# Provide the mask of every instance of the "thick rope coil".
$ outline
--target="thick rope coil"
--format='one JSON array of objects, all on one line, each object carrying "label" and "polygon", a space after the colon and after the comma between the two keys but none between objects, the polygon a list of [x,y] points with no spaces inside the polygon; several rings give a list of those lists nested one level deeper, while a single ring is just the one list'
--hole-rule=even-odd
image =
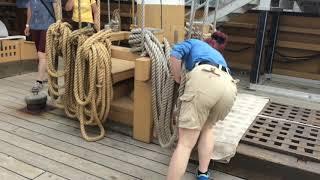
[{"label": "thick rope coil", "polygon": [[[203,39],[203,36],[202,29],[199,28],[199,26],[193,25],[192,29],[191,27],[190,29],[190,25],[187,21],[185,28],[185,33],[186,35],[190,35],[190,38],[197,39]],[[188,38],[188,36],[185,37]]]},{"label": "thick rope coil", "polygon": [[65,57],[65,65],[64,63],[65,69],[65,86],[64,103],[64,107],[66,115],[71,118],[75,118],[77,113],[77,106],[76,101],[74,95],[74,87],[73,80],[74,82],[75,65],[75,61],[78,47],[79,47],[84,43],[86,39],[94,34],[94,29],[92,28],[86,27],[81,29],[73,31],[69,36],[68,38],[67,53],[67,57]]},{"label": "thick rope coil", "polygon": [[[148,55],[149,55],[152,63],[151,68],[152,94],[152,109],[154,122],[160,145],[163,147],[168,147],[172,146],[177,138],[178,134],[177,127],[177,122],[172,122],[176,119],[174,116],[173,110],[175,106],[175,101],[176,103],[178,114],[180,109],[181,103],[180,101],[176,101],[174,88],[175,84],[170,71],[170,63],[169,61],[171,48],[169,42],[164,38],[164,45],[160,43],[150,30],[146,30],[144,34],[145,34],[145,41],[144,46]],[[143,31],[140,29],[133,29],[130,38],[129,36],[130,41],[135,48],[143,49],[138,46],[142,41],[141,35],[137,35]],[[179,88],[179,97],[184,93],[185,80],[184,75],[183,74]]]},{"label": "thick rope coil", "polygon": [[[111,43],[109,39],[110,35],[110,31],[101,31],[95,34],[95,30],[89,27],[81,28],[81,5],[80,0],[78,0],[79,29],[71,33],[71,27],[68,23],[64,23],[59,20],[49,27],[47,35],[48,62],[49,88],[50,95],[55,99],[59,98],[63,103],[66,115],[72,118],[78,117],[80,123],[80,127],[82,135],[87,141],[95,141],[104,137],[105,131],[102,124],[106,119],[110,109],[110,105],[113,95],[111,73]],[[86,132],[85,125],[97,125],[100,129],[100,135],[95,137],[89,137]],[[98,11],[98,15],[95,20],[95,27],[98,32],[100,29],[100,0],[97,0]],[[64,61],[64,71],[58,71],[58,59],[60,55]],[[65,87],[64,93],[58,83],[58,78],[64,76]],[[62,10],[61,3],[58,7],[58,13]],[[60,17],[62,15],[56,15]]]},{"label": "thick rope coil", "polygon": [[[78,50],[75,64],[74,87],[74,95],[78,105],[77,116],[80,122],[80,127],[82,135],[87,141],[95,141],[103,138],[106,133],[102,124],[106,119],[108,115],[113,94],[111,71],[111,42],[109,39],[111,35],[111,31],[102,30],[87,39]],[[87,135],[85,127],[87,125],[98,125],[101,134],[95,137],[90,137]]]},{"label": "thick rope coil", "polygon": [[64,94],[63,90],[63,86],[59,86],[58,82],[58,78],[64,76],[64,71],[59,71],[58,68],[58,64],[59,56],[66,57],[68,52],[67,49],[68,38],[71,32],[71,27],[68,23],[62,22],[59,19],[57,22],[49,26],[46,37],[47,64],[48,78],[48,89],[50,94],[52,95],[53,99],[57,99]]},{"label": "thick rope coil", "polygon": [[[144,51],[144,47],[141,46],[144,38],[143,37],[143,30],[141,28],[131,29],[131,33],[129,37],[129,41],[128,41],[131,47],[131,52],[142,52],[143,55]],[[148,32],[154,33],[160,31],[159,29],[153,28],[145,28],[145,30],[150,31]],[[148,33],[147,31],[146,33]]]}]

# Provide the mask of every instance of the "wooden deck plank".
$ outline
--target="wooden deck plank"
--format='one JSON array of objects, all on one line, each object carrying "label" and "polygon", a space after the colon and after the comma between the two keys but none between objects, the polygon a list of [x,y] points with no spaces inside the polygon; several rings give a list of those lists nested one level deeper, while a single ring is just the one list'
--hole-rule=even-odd
[{"label": "wooden deck plank", "polygon": [[[103,139],[104,140],[98,142],[98,144],[119,150],[133,155],[140,156],[164,165],[166,167],[168,164],[171,156],[172,150],[164,149],[155,144],[147,144],[134,140],[130,137],[117,133],[111,131],[107,131],[107,138]],[[24,101],[24,97],[29,91],[28,89],[30,85],[29,80],[31,83],[34,79],[32,74],[28,74],[26,75],[16,76],[13,78],[6,78],[4,82],[7,86],[4,88],[0,85],[0,104],[6,109],[10,109],[10,114],[16,115],[16,110],[21,109],[25,106]],[[45,122],[37,125],[44,126],[48,126],[47,121],[56,122],[55,131],[62,131],[68,134],[75,136],[79,136],[79,132],[76,132],[79,128],[78,122],[69,119],[64,117],[63,111],[57,109],[52,111],[41,114],[36,122],[31,123],[39,123],[44,118]],[[224,174],[225,173],[215,172],[215,177],[233,178],[232,176]],[[193,173],[197,167],[193,164],[189,164],[188,171]],[[188,173],[186,177],[188,179],[193,179],[194,177],[192,174]],[[41,133],[34,129],[28,129],[40,133]],[[4,79],[0,79],[0,83],[3,84],[2,81]],[[4,98],[5,95],[9,95],[9,96]],[[52,128],[50,123],[50,126],[47,128]],[[45,133],[43,130],[42,133]],[[4,100],[5,102],[1,101]]]},{"label": "wooden deck plank", "polygon": [[[143,149],[160,154],[168,156],[171,156],[171,150],[165,149],[162,148],[157,145],[153,144],[146,144],[132,139],[132,138],[122,135],[118,133],[111,132],[109,131],[107,135],[107,137],[130,145],[132,145],[128,147],[134,146],[138,148]],[[50,111],[49,113],[44,113],[40,115],[39,116],[46,119],[51,121],[52,122],[56,122],[61,123],[67,126],[71,126],[75,128],[79,128],[78,122],[74,120],[72,120],[62,117],[57,117],[54,112],[52,115]],[[11,101],[10,103],[6,103],[4,104],[0,102],[4,107],[12,109],[12,110],[17,109],[21,109],[25,106],[23,102],[19,102],[19,100],[14,97],[8,96],[0,96],[0,99],[5,101],[6,100]],[[46,123],[42,123],[40,124],[49,125]],[[55,112],[59,111],[61,110],[55,110]]]},{"label": "wooden deck plank", "polygon": [[[108,137],[112,139],[136,146],[137,147],[152,151],[153,152],[160,154],[171,156],[172,150],[162,148],[157,145],[153,144],[146,144],[135,140],[129,137],[116,133],[108,132]],[[10,95],[10,97],[6,96],[0,96],[0,99],[4,100],[8,100],[12,102],[10,103],[5,103],[4,106],[9,107],[13,109],[19,109],[23,108],[24,103],[22,99],[24,98],[24,97],[23,93],[17,93],[9,91],[8,91],[3,94]],[[50,120],[59,122],[69,126],[74,126],[72,127],[78,128],[79,126],[77,121],[70,120],[66,118],[60,117],[58,118],[54,116],[59,114],[63,116],[63,111],[62,111],[58,109],[42,114],[45,115]],[[16,106],[11,104],[14,103],[18,103],[22,106],[16,107],[14,107]],[[7,87],[7,89],[16,89],[12,87],[11,87]]]},{"label": "wooden deck plank", "polygon": [[[146,144],[132,139],[132,138],[122,135],[121,134],[108,131],[108,132],[107,136],[109,141],[117,141],[123,144],[119,147],[121,148],[124,146],[130,146],[126,149],[138,148],[138,154],[141,154],[140,150],[144,150],[151,153],[158,154],[165,156],[167,156],[167,162],[171,154],[171,150],[162,148],[157,145],[153,144]],[[50,112],[41,114],[41,117],[45,118],[51,121],[53,121],[64,124],[64,125],[71,126],[75,128],[78,128],[79,126],[77,121],[72,120],[62,117],[56,117],[55,114],[57,114],[64,113],[60,110],[55,110]],[[9,96],[0,96],[0,99],[5,101],[6,100],[10,101],[10,103],[5,103],[5,107],[13,109],[22,109],[24,106],[24,102],[19,101],[19,97],[17,100],[15,97]],[[154,159],[154,155],[149,158]],[[8,95],[11,92],[7,92]],[[18,103],[21,106],[17,106]],[[102,143],[105,141],[101,141]],[[18,96],[17,94],[14,95]],[[15,104],[17,105],[12,105]]]},{"label": "wooden deck plank", "polygon": [[27,180],[27,178],[26,178],[14,173],[14,172],[8,170],[4,168],[0,167],[0,180]]},{"label": "wooden deck plank", "polygon": [[[156,162],[151,164],[146,162],[140,163],[142,162],[136,162],[134,161],[136,158],[129,159],[129,161],[133,161],[133,163],[141,165],[145,165],[145,167],[152,167],[152,169],[163,173],[164,175],[166,172],[166,168],[163,164],[167,165],[169,163],[170,157],[165,155],[150,151],[146,149],[141,148],[107,138],[106,138],[98,142],[109,147],[113,149],[105,150],[110,155],[118,154],[122,151],[129,153],[136,156],[140,156],[141,159],[146,158]],[[22,113],[9,108],[7,108],[2,105],[1,104],[0,111],[13,115],[19,118],[23,118],[29,121],[33,122],[38,123],[44,126],[56,129],[56,130],[60,131],[80,137],[80,132],[77,125],[77,129],[54,122],[53,123],[53,119],[60,119],[61,117],[54,116],[50,120],[41,119],[41,117],[37,117]],[[191,164],[188,169],[193,173],[196,167]],[[121,159],[126,159],[127,156],[120,155]],[[10,118],[3,114],[2,116],[6,119],[10,119]],[[19,121],[11,118],[12,119],[11,122],[15,122]],[[63,135],[60,139],[66,139]],[[83,139],[80,139],[80,145],[83,141]],[[119,151],[117,154],[114,149],[115,149]],[[110,135],[109,130],[107,136]],[[8,105],[5,106],[12,106],[12,104]],[[73,121],[71,120],[65,119],[68,121]],[[73,139],[69,141],[74,142]],[[0,95],[0,100],[2,97]],[[50,113],[49,116],[52,116]],[[55,137],[55,135],[52,136]]]},{"label": "wooden deck plank", "polygon": [[0,79],[1,82],[4,81],[15,83],[13,85],[18,88],[22,86],[23,86],[23,89],[27,89],[31,88],[31,87],[35,81],[31,80],[18,80],[15,78],[3,78],[5,79]]},{"label": "wooden deck plank", "polygon": [[[143,148],[147,148],[150,150],[163,154],[168,155],[170,156],[172,152],[171,150],[165,149],[162,148],[157,145],[153,144],[148,144],[142,143],[131,138],[126,136],[123,136],[123,138],[118,138],[118,134],[117,133],[114,137],[113,134],[108,134],[108,137],[113,138],[113,137],[125,142],[132,144],[136,144],[141,147]],[[21,105],[25,103],[20,99],[24,98],[24,97],[23,93],[18,93],[18,94],[11,92],[6,92],[5,94],[17,97],[17,98],[15,102],[19,101],[20,103],[21,101]],[[75,127],[77,127],[79,126],[77,121],[71,121],[67,119],[68,120],[64,120],[61,123]],[[48,112],[48,113],[53,114],[64,116],[63,111],[59,110],[55,110]],[[46,118],[51,116],[53,118],[53,116],[46,113],[43,113],[46,114]],[[10,89],[14,89],[15,88],[9,87],[6,88]],[[10,100],[13,100],[13,98],[10,98]],[[51,119],[53,120],[57,120],[57,119]],[[7,106],[7,105],[8,104],[4,105]],[[1,86],[0,88],[1,90]]]},{"label": "wooden deck plank", "polygon": [[[108,137],[114,139],[134,145],[141,148],[145,148],[152,151],[170,156],[172,152],[172,150],[162,148],[157,145],[153,144],[146,144],[135,140],[129,137],[121,135],[119,137],[119,134],[117,132],[115,135],[111,133],[108,133]],[[10,94],[17,97],[17,100],[22,103],[25,103],[21,100],[25,97],[24,96],[23,92],[19,93],[9,92],[4,93],[6,94]],[[75,126],[73,127],[78,127],[78,122],[76,121],[64,121],[60,123],[62,123],[68,125]],[[51,114],[62,115],[63,117],[63,111],[59,110],[55,110],[48,112]],[[5,87],[8,89],[15,89],[12,87]],[[52,119],[55,120],[57,119]],[[1,90],[1,86],[0,88]]]},{"label": "wooden deck plank", "polygon": [[135,179],[134,177],[122,174],[118,171],[113,170],[98,164],[82,159],[81,158],[46,146],[35,142],[30,140],[25,139],[16,135],[10,133],[6,131],[0,130],[0,140],[11,144],[18,147],[22,148],[48,158],[73,167],[92,175],[100,178],[115,179],[113,178],[126,179]]},{"label": "wooden deck plank", "polygon": [[[40,169],[33,166],[27,164],[18,160],[17,160],[10,156],[2,153],[0,153],[0,167],[2,167],[14,172],[24,177],[28,178],[33,179],[40,175],[40,174],[44,173],[44,171]],[[11,132],[10,128],[6,128],[9,129]]]},{"label": "wooden deck plank", "polygon": [[[126,160],[130,163],[134,163],[134,165],[146,167],[142,173],[147,173],[147,169],[152,169],[150,170],[156,171],[162,174],[162,175],[166,175],[168,162],[169,164],[170,157],[142,149],[135,148],[134,146],[129,146],[124,143],[123,142],[120,146],[118,141],[110,140],[107,138],[103,139],[104,143],[99,144],[95,144],[89,143],[85,141],[79,137],[80,132],[74,132],[74,128],[69,127],[69,129],[65,129],[66,133],[74,134],[74,136],[78,136],[77,138],[67,134],[57,134],[59,131],[48,128],[41,126],[37,129],[37,132],[41,132],[51,137],[55,138],[75,144],[82,147],[85,147],[91,150],[102,153],[109,156],[115,156],[121,160]],[[30,124],[26,123],[15,117],[9,116],[5,114],[1,113],[0,121],[3,121],[17,125],[24,128],[30,128]],[[192,164],[189,164],[189,171],[194,172],[196,167]],[[135,168],[129,168],[129,170],[135,170],[135,174],[141,172]],[[58,149],[67,147],[67,145],[61,145],[57,147],[54,147]],[[193,174],[187,173],[185,178],[189,178],[193,176],[191,175]],[[14,110],[6,109],[1,109],[7,113]],[[123,170],[123,167],[116,167],[124,172],[129,171],[127,170]],[[38,133],[36,139],[40,136],[41,140],[46,138],[42,138]],[[113,161],[107,160],[105,161],[110,163]],[[22,133],[17,133],[17,135],[24,134]],[[41,142],[42,144],[46,144],[46,142]],[[55,129],[61,129],[61,125],[60,127]],[[96,163],[100,160],[95,160]],[[2,125],[5,127],[9,125]],[[45,121],[43,124],[47,124]],[[71,149],[70,147],[66,150]],[[26,133],[25,137],[28,135]],[[86,154],[91,154],[87,152]],[[116,164],[115,162],[111,164]],[[29,137],[32,138],[32,136]],[[71,152],[74,153],[74,151]]]},{"label": "wooden deck plank", "polygon": [[46,172],[42,174],[38,177],[33,180],[66,180],[66,179],[51,173],[47,172]]},{"label": "wooden deck plank", "polygon": [[[169,164],[170,157],[166,156],[150,151],[127,144],[123,143],[107,138],[100,141],[97,144],[89,143],[80,138],[80,131],[68,126],[63,126],[62,124],[58,124],[54,122],[49,123],[50,121],[42,119],[39,123],[37,120],[33,120],[27,115],[15,117],[7,115],[6,114],[14,114],[14,110],[9,109],[4,107],[0,104],[0,111],[4,111],[7,113],[1,113],[0,121],[6,122],[41,133],[42,133],[53,138],[56,138],[82,147],[87,148],[93,151],[102,153],[108,156],[115,157],[120,160],[126,161],[133,164],[137,166],[141,166],[166,176],[167,169],[167,165]],[[189,168],[193,173],[196,167],[194,165],[190,165]],[[33,122],[36,124],[31,124],[27,122]]]},{"label": "wooden deck plank", "polygon": [[[120,161],[114,158],[110,157],[114,152],[114,157],[118,157],[118,153],[113,150],[102,145],[95,143],[86,142],[80,138],[70,136],[64,133],[60,133],[56,131],[48,129],[42,128],[37,131],[33,131],[23,128],[22,127],[24,126],[29,128],[34,125],[29,123],[19,121],[16,118],[17,124],[21,123],[21,128],[10,132],[15,135],[38,143],[55,149],[64,152],[68,153],[80,158],[100,164],[100,165],[121,171],[121,172],[129,174],[138,178],[145,179],[149,177],[153,179],[163,179],[166,174],[167,166],[162,165],[163,167],[163,174],[149,170],[143,167],[148,167],[144,161],[148,162],[149,160],[149,165],[157,166],[157,163],[150,163],[150,160],[141,158],[139,163],[142,165],[133,164],[124,161]],[[123,159],[125,158],[129,159],[130,158],[137,161],[136,158],[127,153],[122,153]],[[0,121],[0,129],[4,131],[8,123],[2,122],[2,118]],[[47,134],[40,134],[38,131],[42,131]],[[65,139],[63,141],[58,139]],[[56,137],[57,139],[52,138],[52,137]]]},{"label": "wooden deck plank", "polygon": [[[17,104],[18,100],[11,99],[11,103],[4,103],[7,105],[1,105],[0,110],[9,114],[23,118],[27,118],[33,122],[39,123],[45,126],[53,127],[58,130],[78,136],[80,136],[80,132],[76,130],[73,127],[79,128],[78,122],[50,114],[46,114],[45,116],[39,115],[44,118],[48,118],[48,120],[41,119],[40,117],[36,117],[18,112],[14,109],[22,109],[24,105],[20,102],[20,106],[14,105],[12,104]],[[117,149],[123,151],[139,156],[142,156],[154,161],[158,162],[158,163],[167,165],[169,164],[171,153],[169,155],[149,150],[149,149],[144,148],[150,145],[144,143],[145,147],[141,147],[115,140],[108,138],[106,138],[101,141],[99,141],[100,143]],[[54,121],[59,120],[67,122],[72,122],[72,127],[68,127],[68,125],[64,126],[60,124],[55,123]],[[192,173],[196,170],[196,166],[190,163],[187,170]],[[115,137],[121,134],[108,131],[107,136],[111,135]],[[0,100],[8,100],[8,96],[0,95]],[[158,147],[159,151],[163,150],[162,148]],[[34,118],[38,119],[38,121],[33,121]],[[158,167],[153,165],[150,167]],[[13,119],[12,122],[16,122]],[[162,167],[162,172],[164,172]],[[138,140],[137,142],[141,143]],[[151,145],[156,146],[157,145]],[[71,123],[66,123],[69,124]],[[146,166],[149,167],[151,166]]]},{"label": "wooden deck plank", "polygon": [[0,141],[0,147],[1,147],[0,151],[28,164],[32,165],[36,167],[40,167],[44,170],[49,171],[62,177],[69,179],[85,180],[89,179],[91,180],[96,179],[100,179],[96,177],[86,173],[82,171],[58,162],[56,161],[34,153],[18,147],[8,143],[1,140]]},{"label": "wooden deck plank", "polygon": [[25,85],[17,84],[17,82],[13,82],[8,80],[0,79],[0,90],[3,94],[4,93],[8,91],[13,92],[11,93],[16,93],[21,95],[22,94],[24,95],[31,94],[31,91],[27,90]]}]

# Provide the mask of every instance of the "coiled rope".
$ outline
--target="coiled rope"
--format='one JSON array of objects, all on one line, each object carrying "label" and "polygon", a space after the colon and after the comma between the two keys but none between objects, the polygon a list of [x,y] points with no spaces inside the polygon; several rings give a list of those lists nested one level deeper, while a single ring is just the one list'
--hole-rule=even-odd
[{"label": "coiled rope", "polygon": [[[175,123],[174,111],[177,111],[177,114],[179,114],[181,103],[181,101],[176,101],[175,94],[175,83],[171,74],[170,69],[170,61],[169,63],[170,53],[171,49],[168,41],[164,38],[164,45],[162,45],[154,35],[149,30],[145,30],[144,35],[144,45],[145,49],[151,60],[151,71],[152,93],[152,106],[153,118],[160,145],[163,147],[168,147],[172,146],[177,138],[178,134],[177,127],[177,120]],[[133,29],[130,37],[129,38],[130,42],[135,46],[136,50],[138,49],[142,50],[144,48],[137,47],[142,41],[142,29]],[[183,94],[184,90],[185,82],[185,77],[183,73],[179,89],[179,97]],[[176,107],[174,104],[176,103]]]},{"label": "coiled rope", "polygon": [[65,112],[67,116],[71,118],[75,118],[76,117],[77,107],[76,101],[74,95],[74,85],[73,80],[74,82],[75,64],[77,50],[88,38],[94,34],[94,29],[92,28],[86,27],[81,29],[73,31],[69,36],[68,40],[67,51],[67,56],[63,59],[65,59],[65,65],[64,63],[65,69],[65,78],[64,76],[65,82],[64,104],[64,106]]},{"label": "coiled rope", "polygon": [[[47,50],[49,82],[49,91],[54,100],[60,99],[64,106],[65,112],[68,117],[79,119],[82,137],[88,141],[95,141],[104,137],[105,131],[102,124],[106,119],[110,109],[110,105],[113,95],[111,73],[111,42],[109,39],[111,35],[111,31],[100,31],[100,0],[97,1],[98,10],[98,14],[95,27],[98,33],[94,34],[95,30],[89,27],[81,28],[80,0],[78,0],[79,6],[79,25],[80,29],[72,32],[69,24],[60,20],[50,26],[47,35]],[[97,125],[100,130],[100,135],[93,137],[88,136],[85,127],[87,125]],[[57,66],[59,55],[64,61],[64,70],[59,71]],[[64,76],[65,86],[58,85],[58,78]],[[58,7],[58,12],[61,12],[61,1]],[[62,17],[60,14],[56,16]]]},{"label": "coiled rope", "polygon": [[48,81],[48,87],[49,93],[52,97],[52,98],[56,100],[64,94],[63,87],[63,85],[59,85],[58,83],[58,79],[59,77],[63,77],[64,75],[65,69],[64,71],[58,70],[58,66],[59,56],[66,57],[67,57],[68,49],[68,38],[71,33],[71,26],[67,23],[63,22],[59,19],[57,22],[49,26],[48,31],[47,29],[46,48],[47,61]]},{"label": "coiled rope", "polygon": [[[102,30],[88,38],[78,49],[75,64],[74,87],[74,96],[78,105],[77,110],[77,116],[80,122],[80,126],[82,137],[88,141],[95,141],[103,138],[106,133],[102,124],[106,119],[108,115],[113,94],[111,72],[111,42],[109,39],[111,35],[111,31]],[[100,130],[100,135],[93,137],[89,137],[85,128],[86,125],[97,125]]]}]

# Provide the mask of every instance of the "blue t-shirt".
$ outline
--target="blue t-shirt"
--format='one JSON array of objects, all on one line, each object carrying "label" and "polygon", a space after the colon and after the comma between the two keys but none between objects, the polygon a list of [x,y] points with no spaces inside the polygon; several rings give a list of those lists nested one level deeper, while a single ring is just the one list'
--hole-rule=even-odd
[{"label": "blue t-shirt", "polygon": [[200,62],[207,61],[220,65],[225,66],[223,67],[228,68],[227,64],[224,58],[220,52],[210,46],[210,45],[203,41],[196,39],[190,39],[177,44],[176,44],[171,52],[171,56],[181,60],[185,63],[185,66],[187,70],[191,71],[196,63]]},{"label": "blue t-shirt", "polygon": [[[31,9],[32,14],[31,16],[30,25],[30,29],[37,30],[47,30],[50,25],[55,22],[54,18],[52,17],[46,8],[42,3],[41,0],[30,0],[29,2],[29,6]],[[42,0],[46,5],[49,9],[54,16],[54,14],[53,6],[54,0]]]},{"label": "blue t-shirt", "polygon": [[16,0],[16,7],[19,8],[28,8],[28,4],[29,0]]}]

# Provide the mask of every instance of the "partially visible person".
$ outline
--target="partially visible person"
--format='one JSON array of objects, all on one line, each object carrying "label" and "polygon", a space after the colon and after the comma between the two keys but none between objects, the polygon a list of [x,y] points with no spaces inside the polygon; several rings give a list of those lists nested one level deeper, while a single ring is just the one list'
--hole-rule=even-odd
[{"label": "partially visible person", "polygon": [[23,18],[26,16],[27,12],[28,4],[29,0],[16,0],[16,26],[17,32],[21,35],[25,34],[24,33],[25,26],[26,22],[26,18]]},{"label": "partially visible person", "polygon": [[[97,15],[98,17],[98,11],[97,7],[96,0],[81,0],[80,9],[80,19],[79,16],[79,5],[78,0],[67,0],[65,7],[66,12],[67,11],[69,11],[73,10],[73,14],[72,17],[73,23],[71,23],[73,29],[78,29],[78,22],[81,21],[83,27],[88,26],[94,26],[96,25],[98,20]],[[97,27],[94,28],[97,29]]]},{"label": "partially visible person", "polygon": [[55,22],[55,0],[30,0],[28,5],[27,16],[27,21],[24,33],[27,36],[31,35],[32,38],[36,45],[39,60],[38,69],[38,73],[36,81],[31,90],[33,92],[40,92],[43,88],[43,83],[45,82],[47,74],[46,72],[47,64],[45,46],[46,48],[46,33],[48,28],[51,24]]}]

